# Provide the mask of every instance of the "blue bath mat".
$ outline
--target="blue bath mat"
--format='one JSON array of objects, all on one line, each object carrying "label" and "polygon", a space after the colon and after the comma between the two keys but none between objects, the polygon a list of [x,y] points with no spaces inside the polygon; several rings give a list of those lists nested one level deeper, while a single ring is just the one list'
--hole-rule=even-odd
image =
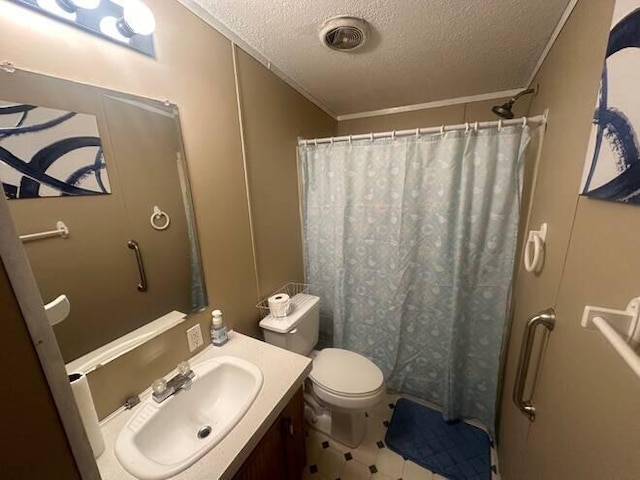
[{"label": "blue bath mat", "polygon": [[444,421],[441,413],[401,397],[396,404],[385,438],[385,442],[389,448],[405,458],[451,480],[491,480],[490,439],[484,431],[460,421],[449,423]]}]

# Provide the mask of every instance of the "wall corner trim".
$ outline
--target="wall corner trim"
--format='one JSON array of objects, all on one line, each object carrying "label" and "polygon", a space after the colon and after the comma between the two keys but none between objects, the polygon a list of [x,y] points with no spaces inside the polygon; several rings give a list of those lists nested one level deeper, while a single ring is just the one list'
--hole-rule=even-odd
[{"label": "wall corner trim", "polygon": [[196,0],[179,0],[177,1],[196,16],[212,27],[229,40],[233,44],[241,48],[283,81],[335,120],[337,120],[337,115],[323,103],[311,94],[299,84],[275,66],[267,59],[230,29],[202,7]]},{"label": "wall corner trim", "polygon": [[547,43],[541,55],[532,72],[526,85],[529,86],[533,83],[534,79],[538,73],[548,54],[552,48],[559,36],[577,4],[579,0],[570,0],[564,12],[560,18]]}]

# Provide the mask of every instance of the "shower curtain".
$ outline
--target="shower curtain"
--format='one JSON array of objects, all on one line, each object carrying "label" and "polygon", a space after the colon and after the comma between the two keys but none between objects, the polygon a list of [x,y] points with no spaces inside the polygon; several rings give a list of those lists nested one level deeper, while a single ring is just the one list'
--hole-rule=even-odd
[{"label": "shower curtain", "polygon": [[359,352],[374,361],[383,370],[388,388],[412,394],[441,406],[445,419],[477,418],[493,431],[500,356],[515,254],[524,151],[530,139],[529,126],[474,131],[312,145],[298,147],[304,193],[302,199],[306,278],[314,293],[321,297],[321,339],[333,346]]}]

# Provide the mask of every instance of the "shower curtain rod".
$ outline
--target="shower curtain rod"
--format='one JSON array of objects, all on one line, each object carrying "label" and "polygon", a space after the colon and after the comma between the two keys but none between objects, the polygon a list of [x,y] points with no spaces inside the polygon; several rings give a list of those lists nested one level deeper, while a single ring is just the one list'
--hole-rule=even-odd
[{"label": "shower curtain rod", "polygon": [[548,110],[545,110],[544,114],[531,117],[523,117],[515,119],[483,122],[476,122],[445,126],[421,128],[393,131],[332,137],[309,139],[298,138],[298,146],[307,146],[311,144],[316,145],[325,143],[348,142],[367,139],[371,140],[385,138],[393,138],[403,136],[430,134],[438,133],[442,134],[453,131],[476,131],[480,129],[497,128],[499,129],[507,126],[535,124],[543,125],[547,123],[548,114]]}]

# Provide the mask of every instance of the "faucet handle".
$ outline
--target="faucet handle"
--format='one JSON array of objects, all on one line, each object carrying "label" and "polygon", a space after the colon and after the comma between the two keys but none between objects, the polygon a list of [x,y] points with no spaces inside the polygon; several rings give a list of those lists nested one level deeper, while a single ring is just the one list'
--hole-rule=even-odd
[{"label": "faucet handle", "polygon": [[167,389],[167,381],[163,378],[159,378],[152,383],[152,390],[154,394],[158,395],[162,395]]},{"label": "faucet handle", "polygon": [[189,363],[187,362],[189,361],[184,361],[182,362],[181,362],[177,365],[178,373],[183,376],[187,375],[191,372],[191,368]]}]

